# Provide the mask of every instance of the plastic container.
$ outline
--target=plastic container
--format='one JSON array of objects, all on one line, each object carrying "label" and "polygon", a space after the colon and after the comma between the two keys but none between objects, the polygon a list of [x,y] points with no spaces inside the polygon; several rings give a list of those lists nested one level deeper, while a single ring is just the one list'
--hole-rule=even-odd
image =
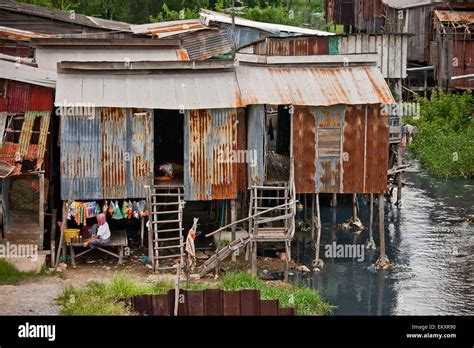
[{"label": "plastic container", "polygon": [[64,237],[67,244],[71,244],[71,239],[74,243],[74,241],[77,241],[80,231],[79,229],[65,229],[64,232]]}]

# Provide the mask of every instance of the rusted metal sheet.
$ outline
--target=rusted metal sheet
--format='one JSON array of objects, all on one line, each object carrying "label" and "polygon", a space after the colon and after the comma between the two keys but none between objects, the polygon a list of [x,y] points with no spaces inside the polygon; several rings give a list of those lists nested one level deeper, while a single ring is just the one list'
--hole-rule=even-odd
[{"label": "rusted metal sheet", "polygon": [[8,112],[14,113],[15,112],[23,112],[28,110],[30,96],[31,90],[31,85],[24,83],[10,80],[7,84],[7,104]]},{"label": "rusted metal sheet", "polygon": [[127,146],[130,150],[129,165],[127,169],[127,196],[136,198],[145,197],[144,186],[150,184],[152,177],[154,158],[154,154],[153,143],[154,139],[153,122],[153,110],[145,110],[131,109],[130,115],[127,119],[128,142]]},{"label": "rusted metal sheet", "polygon": [[346,67],[329,69],[325,68],[301,67],[275,67],[240,65],[236,73],[242,95],[241,101],[245,104],[258,104],[328,106],[330,105],[343,104],[351,105],[379,103],[384,104],[390,104],[394,102],[389,88],[378,68],[373,66],[367,67]]},{"label": "rusted metal sheet", "polygon": [[[262,300],[260,291],[256,290],[224,291],[220,289],[207,289],[203,291],[189,291],[180,289],[179,295],[182,300],[178,304],[178,316],[222,316],[229,315],[238,316],[259,315],[266,316],[289,315],[297,315],[295,307],[285,308],[279,307],[278,300]],[[160,295],[141,295],[133,296],[130,300],[131,309],[139,315],[145,315],[168,316],[173,315],[174,311],[175,295],[175,290],[173,289],[164,294]]]},{"label": "rusted metal sheet", "polygon": [[[474,74],[474,40],[464,36],[463,37],[452,40],[453,50],[452,49],[453,59],[449,60],[451,63],[455,57],[457,64],[453,64],[451,77],[456,76],[461,76],[465,75]],[[454,87],[459,88],[474,89],[474,78],[466,78],[464,79],[454,80],[450,81],[450,85]]]},{"label": "rusted metal sheet", "polygon": [[329,54],[329,37],[316,37],[313,36],[309,37],[299,37],[273,38],[269,37],[265,41],[261,41],[255,44],[254,51],[255,54],[274,56],[293,56],[316,55],[324,55]]},{"label": "rusted metal sheet", "polygon": [[238,291],[224,291],[223,294],[223,315],[226,316],[235,316],[240,314],[240,306],[241,308],[240,299],[240,292]]},{"label": "rusted metal sheet", "polygon": [[195,110],[187,111],[185,117],[185,175],[184,179],[186,200],[197,200],[230,199],[236,198],[237,192],[237,166],[234,158],[237,148],[237,114],[235,109],[216,109],[212,110]]},{"label": "rusted metal sheet", "polygon": [[43,86],[31,85],[31,93],[27,111],[28,110],[35,111],[47,111],[51,112],[53,108],[54,89],[50,88],[44,87]]},{"label": "rusted metal sheet", "polygon": [[292,118],[292,122],[293,151],[295,174],[294,173],[296,193],[315,193],[316,187],[315,179],[316,177],[316,126],[315,107],[308,107],[294,106],[294,110]]},{"label": "rusted metal sheet", "polygon": [[125,198],[127,195],[126,162],[130,160],[130,154],[127,150],[127,117],[125,109],[113,108],[104,108],[100,110],[101,124],[101,141],[102,145],[101,152],[102,172],[101,170],[102,184],[102,197],[113,198]]},{"label": "rusted metal sheet", "polygon": [[[344,134],[343,151],[344,155],[343,168],[343,193],[362,193],[364,184],[364,155],[365,133],[365,122],[366,108],[364,104],[360,106],[350,106],[346,108],[344,119]],[[386,148],[388,152],[388,146]]]},{"label": "rusted metal sheet", "polygon": [[447,22],[459,24],[473,24],[474,22],[474,11],[459,11],[439,10],[435,10],[434,13],[438,20],[442,22]]},{"label": "rusted metal sheet", "polygon": [[264,173],[264,132],[265,128],[264,126],[265,114],[264,105],[252,105],[247,108],[248,113],[247,138],[247,153],[252,155],[253,163],[247,163],[248,173],[248,185],[263,185],[265,180]]},{"label": "rusted metal sheet", "polygon": [[29,41],[33,38],[47,38],[54,37],[51,35],[38,33],[30,31],[23,30],[2,26],[0,26],[0,36],[13,41]]},{"label": "rusted metal sheet", "polygon": [[61,157],[60,165],[61,173],[61,200],[67,200],[68,198],[75,199],[97,199],[108,198],[102,196],[101,167],[101,122],[100,117],[92,117],[85,115],[61,115],[61,147],[60,145]]},{"label": "rusted metal sheet", "polygon": [[362,193],[382,193],[386,190],[387,186],[388,158],[388,150],[389,146],[388,141],[388,116],[381,115],[380,109],[380,105],[367,105],[367,135],[366,148],[365,183]]},{"label": "rusted metal sheet", "polygon": [[203,60],[223,54],[231,51],[231,41],[229,35],[229,31],[225,28],[218,29],[210,29],[178,35],[177,38],[181,39],[182,45],[186,50],[190,59],[193,60]]},{"label": "rusted metal sheet", "polygon": [[[245,151],[247,148],[247,134],[246,130],[247,128],[245,110],[246,109],[240,108],[237,111],[237,154],[245,153]],[[246,161],[237,161],[237,179],[238,183],[237,185],[238,191],[243,192],[247,192],[247,166]]]}]

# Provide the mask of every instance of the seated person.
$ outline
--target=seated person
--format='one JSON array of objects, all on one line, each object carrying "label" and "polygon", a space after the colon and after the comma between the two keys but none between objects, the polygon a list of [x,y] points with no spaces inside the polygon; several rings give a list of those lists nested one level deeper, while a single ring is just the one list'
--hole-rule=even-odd
[{"label": "seated person", "polygon": [[91,228],[92,237],[84,242],[83,246],[85,247],[89,246],[93,248],[99,246],[107,244],[110,240],[111,234],[108,223],[106,222],[106,218],[105,214],[99,214],[97,217],[98,223],[93,225]]}]

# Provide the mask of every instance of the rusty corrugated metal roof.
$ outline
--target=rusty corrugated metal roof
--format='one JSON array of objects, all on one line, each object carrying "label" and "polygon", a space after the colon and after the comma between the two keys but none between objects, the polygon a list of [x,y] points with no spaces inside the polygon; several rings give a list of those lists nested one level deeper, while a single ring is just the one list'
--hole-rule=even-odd
[{"label": "rusty corrugated metal roof", "polygon": [[168,70],[161,73],[152,75],[138,72],[134,75],[86,74],[82,75],[74,74],[59,74],[59,79],[56,91],[56,105],[60,105],[64,100],[68,103],[79,103],[76,105],[91,103],[98,107],[122,107],[155,108],[180,110],[199,109],[209,109],[244,106],[240,100],[240,92],[234,71],[194,71],[178,73],[172,70]]},{"label": "rusty corrugated metal roof", "polygon": [[383,0],[383,4],[384,4],[390,7],[398,9],[402,9],[414,7],[431,5],[431,0]]},{"label": "rusty corrugated metal roof", "polygon": [[390,104],[394,102],[389,88],[377,67],[352,67],[330,68],[298,67],[279,67],[251,66],[241,64],[236,73],[242,95],[242,103],[246,105],[252,104],[301,105],[324,106],[340,104],[354,105],[359,104]]},{"label": "rusty corrugated metal roof", "polygon": [[463,24],[473,24],[474,22],[474,11],[455,11],[441,10],[437,10],[436,9],[435,14],[439,21],[443,22],[447,22]]},{"label": "rusty corrugated metal roof", "polygon": [[198,19],[187,19],[185,20],[181,20],[151,23],[136,25],[130,25],[130,28],[134,34],[150,34],[158,38],[162,38],[179,34],[184,33],[201,30],[208,29],[209,27],[205,25]]},{"label": "rusty corrugated metal roof", "polygon": [[241,64],[234,69],[194,70],[189,71],[161,70],[159,74],[137,73],[133,75],[123,75],[98,73],[84,74],[59,74],[58,85],[56,92],[56,105],[60,106],[63,100],[78,105],[93,104],[98,107],[126,107],[171,109],[178,110],[231,108],[255,104],[296,105],[309,105],[316,106],[342,104],[354,105],[359,104],[390,104],[394,102],[392,95],[379,69],[373,66],[328,68],[305,67],[296,65],[288,67],[247,65]]},{"label": "rusty corrugated metal roof", "polygon": [[222,28],[217,30],[211,29],[188,33],[176,36],[181,39],[182,45],[186,50],[191,60],[203,60],[223,54],[231,51],[231,42],[227,28]]},{"label": "rusty corrugated metal roof", "polygon": [[0,36],[9,40],[20,41],[29,41],[33,38],[47,38],[54,37],[51,35],[38,33],[30,31],[23,30],[2,26],[0,26]]}]

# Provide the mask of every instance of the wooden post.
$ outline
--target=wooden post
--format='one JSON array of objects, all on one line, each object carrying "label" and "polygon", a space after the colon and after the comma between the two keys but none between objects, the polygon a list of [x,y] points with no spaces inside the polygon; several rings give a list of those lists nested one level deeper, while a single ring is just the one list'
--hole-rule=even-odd
[{"label": "wooden post", "polygon": [[352,216],[354,223],[357,219],[357,195],[355,192],[353,195],[353,201],[352,212]]},{"label": "wooden post", "polygon": [[[397,200],[396,204],[399,205],[401,204],[402,196],[402,173],[401,170],[398,174],[397,183]],[[402,157],[402,153],[400,143],[398,146],[397,165],[398,167],[402,166],[403,162]]]},{"label": "wooden post", "polygon": [[60,231],[60,237],[58,247],[58,251],[56,257],[55,268],[57,269],[59,263],[59,259],[61,252],[60,253],[62,247],[64,258],[66,255],[65,251],[64,253],[65,247],[63,247],[64,237],[64,231],[66,227],[67,223],[67,207],[66,202],[63,202],[62,215],[62,221]]},{"label": "wooden post", "polygon": [[370,193],[370,197],[369,216],[369,241],[370,243],[373,239],[373,202],[373,193]]},{"label": "wooden post", "polygon": [[380,259],[381,261],[385,260],[385,240],[384,219],[384,196],[382,192],[380,195],[379,193],[379,223],[380,243]]},{"label": "wooden post", "polygon": [[144,217],[141,217],[140,220],[140,247],[143,247],[144,245],[144,232],[145,226]]},{"label": "wooden post", "polygon": [[[230,202],[231,223],[234,223],[236,220],[237,222],[237,211],[236,200],[234,199],[233,198]],[[236,239],[236,226],[235,224],[231,226],[231,232],[232,236],[231,237],[233,243]],[[232,261],[236,261],[236,252],[233,252],[232,255]]]},{"label": "wooden post", "polygon": [[257,242],[251,242],[251,271],[254,276],[258,275],[257,274],[257,266],[258,268],[257,261]]},{"label": "wooden post", "polygon": [[319,193],[316,193],[316,204],[317,224],[317,236],[315,248],[316,248],[314,266],[317,268],[319,264],[320,254],[320,250],[319,252],[320,247],[321,229],[320,205],[319,202]]},{"label": "wooden post", "polygon": [[336,207],[337,205],[337,193],[333,193],[332,195],[331,204],[330,202],[331,207]]},{"label": "wooden post", "polygon": [[38,175],[39,185],[39,223],[40,233],[39,250],[43,250],[44,232],[44,201],[44,172],[40,172]]},{"label": "wooden post", "polygon": [[51,267],[54,267],[55,263],[55,246],[57,218],[57,209],[53,208],[52,213],[52,220],[50,238],[50,249]]},{"label": "wooden post", "polygon": [[174,312],[174,316],[178,316],[179,297],[180,295],[180,278],[181,268],[181,264],[179,261],[176,265],[177,272],[175,280],[175,295]]},{"label": "wooden post", "polygon": [[311,210],[311,237],[314,242],[315,234],[315,225],[314,221],[315,211],[315,195],[312,195]]}]

